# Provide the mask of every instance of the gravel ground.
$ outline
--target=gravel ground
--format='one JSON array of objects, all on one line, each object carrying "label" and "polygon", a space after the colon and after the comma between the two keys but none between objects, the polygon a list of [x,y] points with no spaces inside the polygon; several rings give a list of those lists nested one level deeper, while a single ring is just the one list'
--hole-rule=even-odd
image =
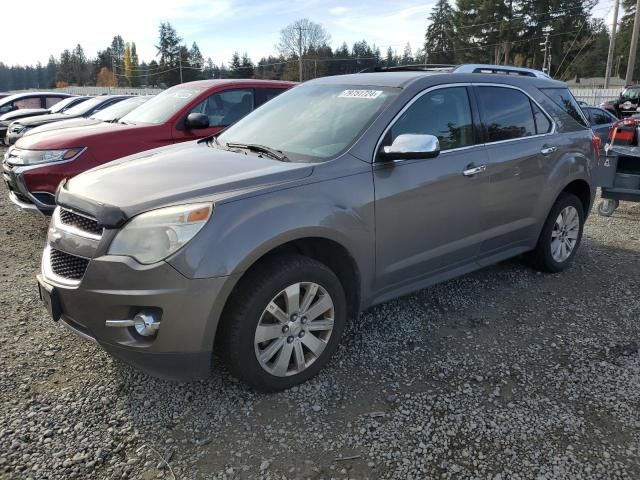
[{"label": "gravel ground", "polygon": [[240,478],[479,478],[483,479],[640,478],[640,299],[640,204],[623,203],[612,219],[591,215],[576,263],[568,272],[554,276],[537,274],[515,259],[368,310],[351,324],[334,360],[316,379],[282,394],[256,394],[217,369],[210,380],[185,384],[157,380],[112,360],[107,354],[50,321],[39,302],[35,282],[48,220],[19,212],[7,202],[5,189],[0,187],[0,366],[0,479],[136,478]]}]

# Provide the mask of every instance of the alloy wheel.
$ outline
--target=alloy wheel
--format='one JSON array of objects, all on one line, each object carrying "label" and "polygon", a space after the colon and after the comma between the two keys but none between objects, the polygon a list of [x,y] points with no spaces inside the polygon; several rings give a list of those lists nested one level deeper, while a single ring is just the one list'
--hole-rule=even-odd
[{"label": "alloy wheel", "polygon": [[570,205],[564,208],[559,214],[555,221],[551,236],[551,254],[554,261],[562,263],[570,257],[577,243],[580,231],[580,220],[578,212],[575,207]]},{"label": "alloy wheel", "polygon": [[254,335],[255,354],[262,368],[272,375],[282,377],[298,374],[307,368],[320,357],[327,345],[334,327],[335,314],[333,301],[326,289],[316,283],[300,282],[289,286],[274,296],[263,311]]}]

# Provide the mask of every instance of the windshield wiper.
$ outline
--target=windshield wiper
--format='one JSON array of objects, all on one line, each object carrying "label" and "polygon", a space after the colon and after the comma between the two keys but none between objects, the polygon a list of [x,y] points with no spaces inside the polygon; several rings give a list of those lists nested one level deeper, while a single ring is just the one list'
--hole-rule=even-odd
[{"label": "windshield wiper", "polygon": [[265,154],[277,160],[281,161],[286,162],[290,161],[289,158],[280,151],[263,145],[255,144],[231,143],[226,143],[226,147],[229,149],[230,148],[242,149],[252,151],[259,153]]}]

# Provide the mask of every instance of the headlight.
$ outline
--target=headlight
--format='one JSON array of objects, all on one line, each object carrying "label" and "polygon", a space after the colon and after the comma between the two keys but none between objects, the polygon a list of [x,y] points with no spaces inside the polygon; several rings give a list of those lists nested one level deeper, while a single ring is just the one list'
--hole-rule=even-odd
[{"label": "headlight", "polygon": [[202,228],[211,216],[214,207],[209,203],[201,203],[162,208],[138,215],[128,222],[121,231],[117,234],[110,247],[108,253],[112,255],[119,255],[130,256],[143,264],[151,264],[164,259],[178,250],[191,240]]},{"label": "headlight", "polygon": [[12,165],[34,165],[39,164],[73,160],[82,154],[85,148],[73,148],[62,150],[28,150],[15,148],[12,152],[11,156],[7,161]]}]

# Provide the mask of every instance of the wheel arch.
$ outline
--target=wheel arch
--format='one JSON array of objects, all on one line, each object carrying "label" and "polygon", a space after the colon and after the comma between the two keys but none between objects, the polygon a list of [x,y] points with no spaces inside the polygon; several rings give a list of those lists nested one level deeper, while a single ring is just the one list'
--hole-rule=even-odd
[{"label": "wheel arch", "polygon": [[362,299],[362,273],[355,258],[343,244],[333,239],[320,236],[308,236],[292,239],[275,245],[252,260],[250,264],[243,266],[243,270],[225,300],[216,329],[215,339],[220,338],[220,331],[226,319],[225,312],[235,291],[248,274],[266,262],[279,255],[294,254],[303,255],[323,263],[333,271],[340,281],[344,289],[347,302],[347,313],[349,317],[356,316],[361,309]]}]

